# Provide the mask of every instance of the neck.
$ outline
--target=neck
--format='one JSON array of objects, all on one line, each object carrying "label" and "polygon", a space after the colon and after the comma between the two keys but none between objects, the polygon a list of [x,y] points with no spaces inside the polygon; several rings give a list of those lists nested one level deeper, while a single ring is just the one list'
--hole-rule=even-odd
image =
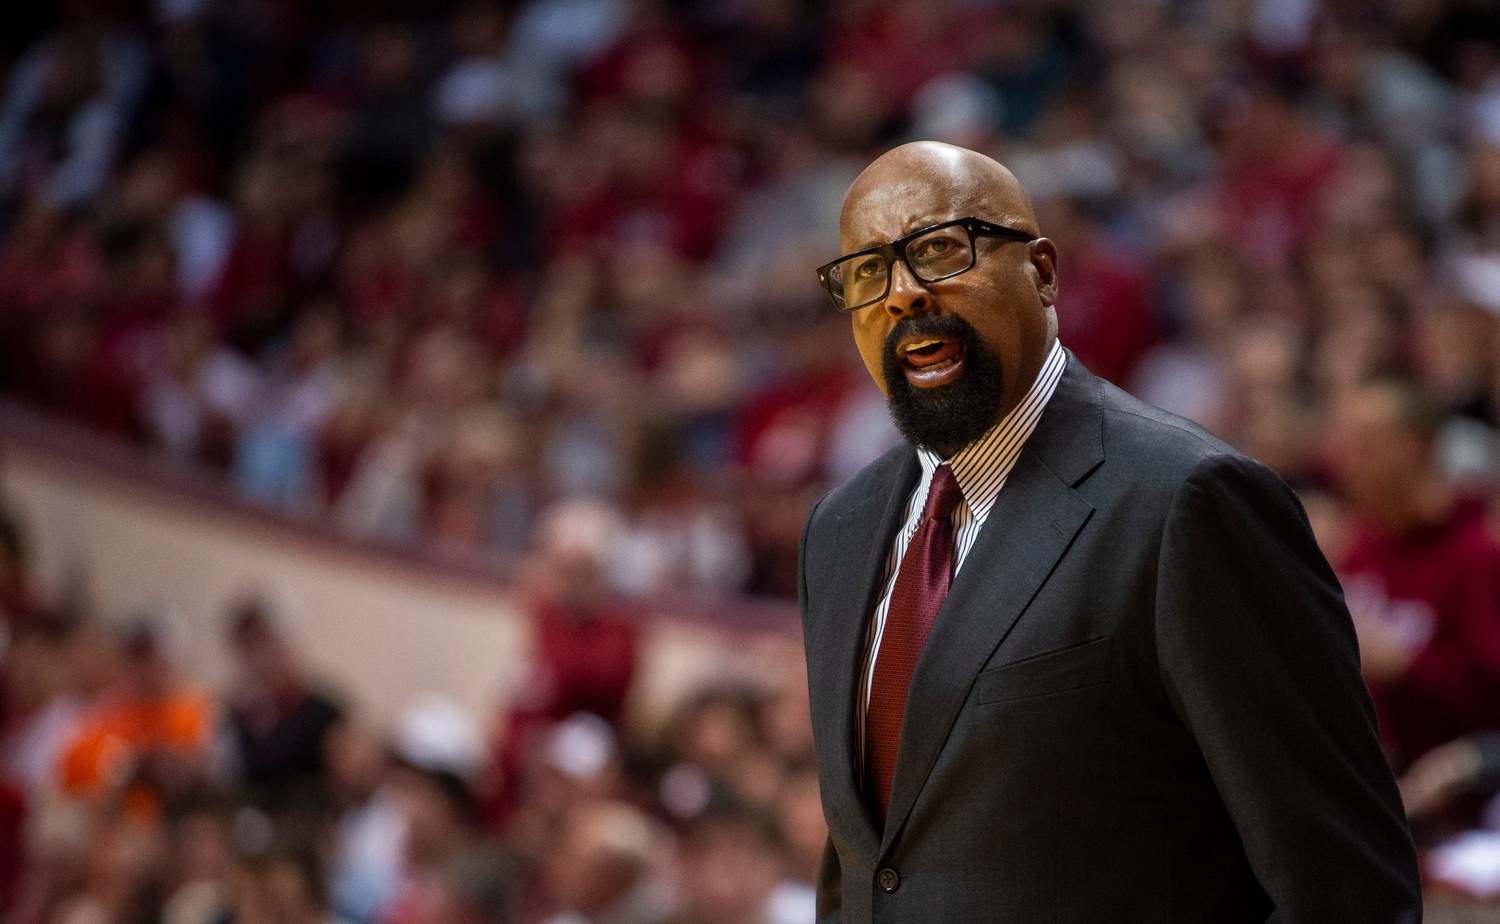
[{"label": "neck", "polygon": [[1017,378],[1003,397],[997,422],[1003,421],[1017,409],[1036,384],[1049,357],[1056,338],[1054,334],[1047,338],[1045,347],[1023,366],[1019,368]]}]

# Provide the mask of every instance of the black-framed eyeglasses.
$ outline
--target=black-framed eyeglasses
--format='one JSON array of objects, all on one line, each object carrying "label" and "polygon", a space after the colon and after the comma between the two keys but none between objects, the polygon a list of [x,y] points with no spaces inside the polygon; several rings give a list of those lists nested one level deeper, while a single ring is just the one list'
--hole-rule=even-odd
[{"label": "black-framed eyeglasses", "polygon": [[888,243],[839,258],[817,269],[819,280],[839,311],[852,311],[883,300],[889,293],[892,263],[898,258],[902,259],[914,277],[924,283],[936,282],[969,271],[976,262],[975,237],[992,237],[1024,242],[1036,240],[1036,235],[970,217],[966,217],[930,226]]}]

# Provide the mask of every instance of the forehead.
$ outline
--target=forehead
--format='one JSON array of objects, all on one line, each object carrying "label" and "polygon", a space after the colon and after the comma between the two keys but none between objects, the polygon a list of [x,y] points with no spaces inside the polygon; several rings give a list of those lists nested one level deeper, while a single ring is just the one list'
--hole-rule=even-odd
[{"label": "forehead", "polygon": [[932,224],[972,215],[980,216],[994,210],[984,208],[983,197],[971,185],[957,184],[946,179],[920,175],[890,176],[863,188],[852,189],[843,211],[840,223],[841,246],[846,253],[880,245]]}]

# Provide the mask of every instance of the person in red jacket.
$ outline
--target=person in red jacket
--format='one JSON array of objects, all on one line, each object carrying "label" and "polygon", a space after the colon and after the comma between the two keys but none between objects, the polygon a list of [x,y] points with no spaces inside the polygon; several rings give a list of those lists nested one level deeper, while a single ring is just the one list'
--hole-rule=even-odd
[{"label": "person in red jacket", "polygon": [[1380,380],[1350,391],[1336,402],[1332,435],[1334,443],[1333,468],[1358,520],[1351,545],[1339,571],[1359,639],[1364,674],[1371,691],[1389,756],[1399,769],[1437,745],[1477,730],[1500,727],[1500,546],[1478,500],[1456,494],[1435,471],[1434,444],[1441,417],[1415,385],[1399,380]]},{"label": "person in red jacket", "polygon": [[537,549],[524,568],[525,593],[537,641],[530,672],[502,720],[488,770],[484,816],[490,827],[503,828],[509,823],[521,794],[523,765],[556,724],[577,713],[589,713],[618,728],[637,664],[638,628],[634,612],[611,598],[605,573],[610,546],[621,527],[613,510],[603,505],[581,501],[560,503],[547,514],[539,528]]}]

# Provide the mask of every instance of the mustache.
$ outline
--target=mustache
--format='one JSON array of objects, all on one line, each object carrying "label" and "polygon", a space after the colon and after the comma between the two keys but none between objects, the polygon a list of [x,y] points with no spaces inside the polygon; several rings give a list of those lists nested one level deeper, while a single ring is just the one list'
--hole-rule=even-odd
[{"label": "mustache", "polygon": [[885,340],[883,347],[886,361],[894,363],[898,361],[897,346],[903,339],[916,336],[933,337],[956,341],[971,347],[978,339],[977,331],[964,319],[955,315],[924,314],[902,319],[892,329]]}]

